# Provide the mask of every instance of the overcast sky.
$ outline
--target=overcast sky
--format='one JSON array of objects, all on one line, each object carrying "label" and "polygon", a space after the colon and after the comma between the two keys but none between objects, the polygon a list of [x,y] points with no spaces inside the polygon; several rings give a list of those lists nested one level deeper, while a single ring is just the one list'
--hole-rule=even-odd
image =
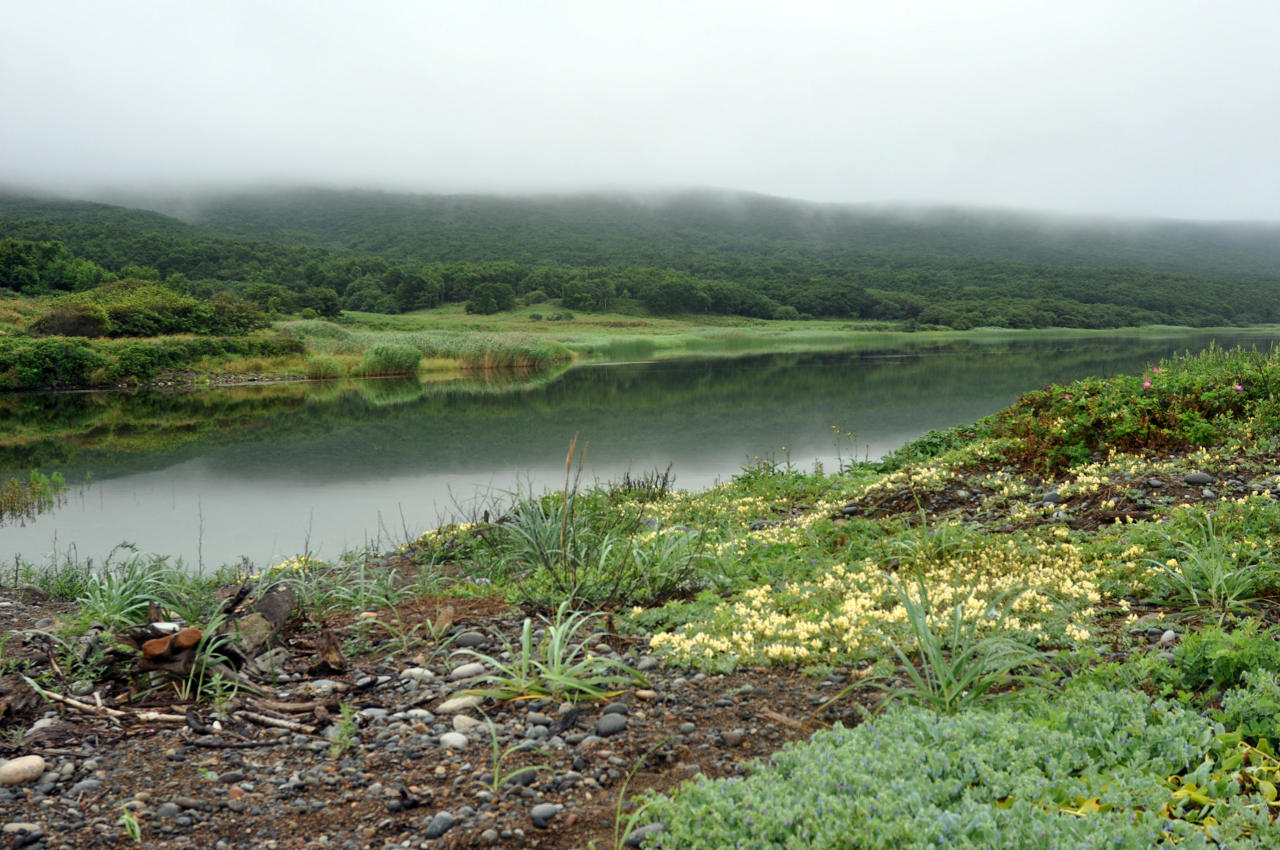
[{"label": "overcast sky", "polygon": [[1187,218],[1280,220],[1280,0],[790,0],[770,3],[631,0],[273,2],[269,0],[39,0],[0,0],[5,35],[0,53],[0,181],[83,192],[100,187],[238,186],[257,181],[372,187],[406,191],[518,191],[709,186],[823,201],[968,203],[1078,212]]}]

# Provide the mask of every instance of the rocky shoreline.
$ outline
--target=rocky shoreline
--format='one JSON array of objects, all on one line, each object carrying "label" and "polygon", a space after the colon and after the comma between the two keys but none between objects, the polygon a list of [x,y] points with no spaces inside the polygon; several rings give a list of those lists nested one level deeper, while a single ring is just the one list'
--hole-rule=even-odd
[{"label": "rocky shoreline", "polygon": [[[815,713],[846,681],[838,672],[824,680],[778,669],[718,675],[664,669],[639,638],[601,637],[591,652],[635,666],[645,681],[603,700],[572,703],[549,700],[486,701],[460,693],[478,682],[487,665],[449,652],[371,652],[338,673],[309,673],[313,636],[286,632],[272,700],[281,705],[315,704],[308,714],[275,713],[248,721],[234,697],[221,706],[184,704],[170,688],[131,703],[128,682],[104,681],[81,688],[75,704],[15,698],[21,679],[11,673],[0,685],[5,733],[0,749],[16,779],[0,774],[0,828],[12,847],[296,848],[534,847],[578,848],[614,846],[615,838],[632,846],[661,825],[628,820],[632,797],[646,789],[667,790],[694,775],[726,776],[831,722]],[[27,676],[58,663],[39,635],[73,612],[67,606],[6,588],[0,591],[0,624],[11,637],[10,658],[28,658]],[[447,645],[497,654],[519,631],[523,618],[494,600],[479,600],[455,610]],[[403,616],[436,616],[421,599],[414,601]],[[341,633],[359,623],[332,624]]]}]

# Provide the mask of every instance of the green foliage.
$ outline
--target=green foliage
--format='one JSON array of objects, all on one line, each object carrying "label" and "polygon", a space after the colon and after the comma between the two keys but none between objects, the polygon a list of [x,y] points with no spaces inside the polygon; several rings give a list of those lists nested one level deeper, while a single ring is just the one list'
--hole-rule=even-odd
[{"label": "green foliage", "polygon": [[49,303],[46,313],[31,324],[30,331],[38,335],[57,335],[131,337],[147,337],[175,334],[217,335],[222,334],[242,334],[266,326],[270,321],[257,305],[243,301],[229,293],[220,293],[207,302],[181,294],[157,282],[137,280],[122,280],[103,284],[91,290],[58,297]]},{"label": "green foliage", "polygon": [[112,279],[114,275],[91,261],[75,257],[59,242],[27,242],[8,238],[0,239],[0,288],[27,294],[38,294],[59,291],[77,291],[87,289]]},{"label": "green foliage", "polygon": [[1191,690],[1202,690],[1210,687],[1223,691],[1238,686],[1250,670],[1280,672],[1280,630],[1275,627],[1264,628],[1259,620],[1248,618],[1231,632],[1217,626],[1212,626],[1185,636],[1175,651],[1176,663],[1182,687]]},{"label": "green foliage", "polygon": [[[580,491],[576,481],[570,481],[567,468],[565,486],[560,492],[539,497],[519,492],[506,521],[495,525],[483,538],[488,550],[488,559],[506,578],[513,579],[522,600],[538,608],[549,609],[562,600],[589,606],[614,608],[661,602],[696,590],[705,579],[707,558],[703,552],[703,534],[692,532],[647,530],[638,511],[629,504],[615,504],[616,497],[603,490]],[[575,457],[571,446],[569,462]]]},{"label": "green foliage", "polygon": [[932,429],[914,440],[887,454],[873,466],[880,471],[893,472],[910,465],[922,463],[939,456],[946,452],[963,446],[973,439],[973,426],[955,426],[944,430]]},{"label": "green foliage", "polygon": [[490,282],[485,281],[472,288],[470,297],[466,302],[465,307],[466,313],[485,314],[490,314],[514,309],[516,301],[516,292],[509,284]]},{"label": "green foliage", "polygon": [[[1158,224],[1125,232],[1084,226],[1046,229],[1038,222],[995,214],[935,213],[922,217],[811,207],[778,199],[673,195],[654,203],[603,197],[526,199],[301,192],[206,199],[199,228],[154,213],[83,203],[0,197],[0,230],[16,238],[0,251],[0,286],[24,292],[78,291],[102,283],[108,270],[184,284],[190,293],[237,292],[273,313],[306,308],[334,318],[344,309],[407,312],[448,302],[469,303],[483,313],[502,301],[476,289],[490,285],[560,299],[567,309],[601,310],[626,299],[658,314],[726,314],[762,319],[816,316],[885,320],[918,326],[979,327],[1115,327],[1148,324],[1224,325],[1275,321],[1280,315],[1271,296],[1280,259],[1269,234],[1214,225]],[[257,289],[266,279],[289,293],[271,295]]]},{"label": "green foliage", "polygon": [[1221,718],[1225,727],[1253,740],[1265,739],[1274,740],[1280,739],[1280,677],[1274,669],[1244,669],[1242,676],[1243,687],[1230,690],[1223,696]]},{"label": "green foliage", "polygon": [[328,379],[333,379],[341,376],[341,368],[335,359],[328,355],[317,355],[308,358],[306,362],[306,377],[313,380]]},{"label": "green foliage", "polygon": [[500,659],[469,648],[456,650],[453,654],[474,657],[494,670],[481,679],[488,687],[469,689],[467,693],[503,700],[540,696],[574,701],[606,698],[617,694],[619,686],[644,685],[643,675],[618,661],[590,654],[588,644],[598,636],[588,627],[600,616],[571,610],[569,601],[564,601],[557,609],[552,619],[541,617],[543,637],[535,642],[532,619],[524,618],[518,646],[503,639],[505,652]]},{"label": "green foliage", "polygon": [[366,352],[364,359],[353,372],[362,377],[375,377],[400,376],[416,374],[422,355],[422,351],[412,345],[390,343],[372,345]]},{"label": "green foliage", "polygon": [[[918,664],[897,642],[889,642],[909,682],[906,687],[890,690],[893,696],[944,714],[979,705],[1002,701],[1022,696],[1025,687],[1044,687],[1049,681],[1034,670],[1043,666],[1044,654],[999,631],[1016,598],[999,598],[992,607],[995,634],[979,638],[978,623],[966,615],[967,600],[956,603],[946,617],[939,618],[931,609],[926,588],[920,585],[914,598],[894,578],[891,582],[905,611],[917,652]],[[940,619],[942,628],[935,630],[935,623]]]},{"label": "green foliage", "polygon": [[[1131,692],[1106,693],[1077,688],[1051,701],[1033,699],[992,709],[968,709],[949,716],[912,708],[892,710],[855,728],[817,732],[810,742],[779,752],[746,779],[688,782],[673,798],[656,802],[654,813],[668,828],[645,846],[719,848],[979,848],[1086,847],[1144,848],[1168,844],[1188,848],[1274,846],[1280,833],[1270,819],[1263,790],[1227,778],[1216,782],[1205,754],[1217,747],[1215,728],[1193,712]],[[1202,787],[1216,795],[1202,807],[1195,802]]]},{"label": "green foliage", "polygon": [[81,338],[51,337],[42,338],[0,337],[0,389],[41,389],[96,386],[134,380],[150,380],[163,370],[185,368],[201,358],[227,356],[276,356],[302,353],[303,342],[297,338],[177,337],[144,342],[132,340],[93,341]]},{"label": "green foliage", "polygon": [[1209,513],[1193,512],[1196,527],[1193,534],[1173,542],[1174,555],[1163,561],[1155,559],[1149,561],[1159,572],[1156,589],[1158,596],[1190,607],[1207,609],[1223,617],[1229,612],[1241,609],[1245,603],[1258,595],[1262,589],[1274,584],[1275,568],[1263,561],[1261,554],[1246,541],[1222,535],[1216,530],[1214,517]]},{"label": "green foliage", "polygon": [[411,589],[401,585],[397,570],[369,564],[361,553],[351,553],[334,566],[308,557],[293,558],[263,573],[263,584],[278,581],[287,582],[295,591],[299,608],[308,612],[309,616],[320,619],[334,612],[365,612],[393,606],[408,596]]},{"label": "green foliage", "polygon": [[105,563],[101,570],[88,573],[80,596],[76,599],[80,618],[87,622],[100,622],[112,628],[132,626],[145,621],[151,602],[160,600],[164,590],[162,571],[163,559],[148,558],[141,555],[134,555],[115,567]]},{"label": "green foliage", "polygon": [[347,701],[339,704],[341,718],[336,724],[336,730],[331,739],[329,754],[331,758],[336,759],[345,751],[355,746],[359,740],[359,735],[356,717],[357,713],[356,707]]},{"label": "green foliage", "polygon": [[523,751],[524,747],[522,742],[517,742],[505,748],[501,747],[496,726],[486,714],[485,719],[490,737],[491,751],[491,768],[489,790],[494,793],[500,793],[504,787],[518,777],[530,772],[535,773],[552,768],[546,764],[523,765],[504,772],[502,765],[513,752]]},{"label": "green foliage", "polygon": [[1052,386],[1027,394],[981,427],[983,434],[1011,440],[1008,460],[1052,473],[1088,461],[1094,454],[1109,451],[1163,451],[1211,444],[1237,431],[1251,420],[1275,421],[1280,408],[1274,387],[1280,387],[1280,361],[1274,354],[1236,348],[1227,352],[1213,347],[1200,354],[1165,360],[1140,377],[1089,378],[1064,386]]}]

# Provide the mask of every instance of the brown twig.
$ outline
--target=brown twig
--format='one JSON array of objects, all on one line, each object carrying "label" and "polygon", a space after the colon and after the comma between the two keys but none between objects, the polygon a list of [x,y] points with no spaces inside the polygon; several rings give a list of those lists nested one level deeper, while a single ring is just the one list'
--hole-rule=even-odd
[{"label": "brown twig", "polygon": [[43,698],[61,703],[87,714],[105,716],[121,719],[131,719],[140,722],[177,722],[186,724],[186,717],[147,710],[129,712],[110,708],[105,706],[95,707],[66,696],[41,688],[28,678],[24,676],[29,685]]},{"label": "brown twig", "polygon": [[261,725],[279,728],[303,734],[315,735],[319,732],[316,727],[253,712],[240,709],[235,715]]}]

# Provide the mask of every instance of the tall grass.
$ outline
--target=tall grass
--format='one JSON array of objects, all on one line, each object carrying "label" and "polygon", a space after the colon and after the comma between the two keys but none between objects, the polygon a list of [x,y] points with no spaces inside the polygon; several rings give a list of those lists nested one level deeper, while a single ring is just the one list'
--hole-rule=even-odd
[{"label": "tall grass", "polygon": [[415,374],[423,354],[418,348],[411,345],[396,343],[382,342],[372,346],[366,351],[364,359],[355,369],[355,374],[361,377],[405,376]]},{"label": "tall grass", "polygon": [[[354,332],[332,323],[320,321],[298,321],[287,324],[288,331],[304,337],[310,349],[331,356],[361,354],[367,357],[376,349],[387,347],[413,347],[423,357],[455,360],[472,369],[537,368],[571,360],[574,356],[569,348],[558,342],[526,334],[508,333],[494,334],[459,331],[428,330],[404,332]],[[375,374],[365,371],[363,363],[358,374]]]}]

